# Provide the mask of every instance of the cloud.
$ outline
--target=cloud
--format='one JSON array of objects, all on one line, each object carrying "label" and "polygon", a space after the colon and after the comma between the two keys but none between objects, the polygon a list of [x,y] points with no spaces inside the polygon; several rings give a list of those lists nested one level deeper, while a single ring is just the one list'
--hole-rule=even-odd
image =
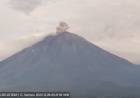
[{"label": "cloud", "polygon": [[14,10],[20,11],[26,14],[29,14],[42,4],[42,0],[10,0],[9,3]]}]

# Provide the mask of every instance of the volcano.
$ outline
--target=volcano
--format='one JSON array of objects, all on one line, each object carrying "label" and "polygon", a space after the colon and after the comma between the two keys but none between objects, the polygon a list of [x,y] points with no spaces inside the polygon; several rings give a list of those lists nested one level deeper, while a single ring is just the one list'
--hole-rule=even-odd
[{"label": "volcano", "polygon": [[48,91],[69,91],[74,98],[83,97],[87,96],[92,98],[96,95],[110,95],[130,94],[134,95],[139,94],[138,90],[140,86],[140,80],[139,76],[140,72],[140,67],[136,66],[130,62],[122,58],[112,54],[89,42],[85,39],[75,34],[67,32],[63,32],[55,35],[50,35],[45,38],[39,42],[27,48],[8,58],[0,63],[0,90],[6,90],[31,91],[35,90]]}]

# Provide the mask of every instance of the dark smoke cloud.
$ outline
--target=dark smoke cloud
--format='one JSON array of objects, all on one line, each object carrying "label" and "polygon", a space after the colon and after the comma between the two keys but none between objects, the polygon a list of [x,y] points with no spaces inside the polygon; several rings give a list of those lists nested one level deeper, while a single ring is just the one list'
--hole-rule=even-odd
[{"label": "dark smoke cloud", "polygon": [[26,14],[29,14],[42,4],[42,1],[44,0],[9,0],[9,3],[11,7],[15,10],[20,11]]}]

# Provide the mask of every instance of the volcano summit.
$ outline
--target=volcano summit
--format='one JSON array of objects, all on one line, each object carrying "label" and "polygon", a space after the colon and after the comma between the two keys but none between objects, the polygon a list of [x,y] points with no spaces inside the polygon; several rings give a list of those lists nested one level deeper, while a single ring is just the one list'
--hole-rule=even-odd
[{"label": "volcano summit", "polygon": [[0,90],[21,90],[21,91],[25,90],[32,91],[35,89],[39,89],[43,91],[68,91],[72,93],[73,98],[81,97],[85,98],[87,96],[92,98],[96,95],[102,96],[100,95],[134,95],[139,94],[138,90],[140,86],[140,77],[139,79],[140,72],[140,68],[135,66],[135,65],[124,59],[110,53],[89,42],[85,39],[77,35],[67,32],[63,32],[55,35],[50,35],[45,38],[41,41],[29,47],[1,62],[0,65]]}]

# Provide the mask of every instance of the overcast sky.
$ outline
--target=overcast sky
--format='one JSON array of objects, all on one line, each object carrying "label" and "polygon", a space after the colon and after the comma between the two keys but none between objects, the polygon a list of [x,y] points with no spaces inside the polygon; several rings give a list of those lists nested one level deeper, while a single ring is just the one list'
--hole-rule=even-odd
[{"label": "overcast sky", "polygon": [[0,20],[0,59],[3,59],[35,42],[39,39],[46,35],[50,33],[55,32],[55,28],[60,21],[65,21],[71,26],[70,31],[80,35],[84,37],[95,44],[109,51],[127,59],[134,63],[140,64],[140,10],[139,12],[140,6],[140,0],[0,0],[0,15],[1,13]]}]

